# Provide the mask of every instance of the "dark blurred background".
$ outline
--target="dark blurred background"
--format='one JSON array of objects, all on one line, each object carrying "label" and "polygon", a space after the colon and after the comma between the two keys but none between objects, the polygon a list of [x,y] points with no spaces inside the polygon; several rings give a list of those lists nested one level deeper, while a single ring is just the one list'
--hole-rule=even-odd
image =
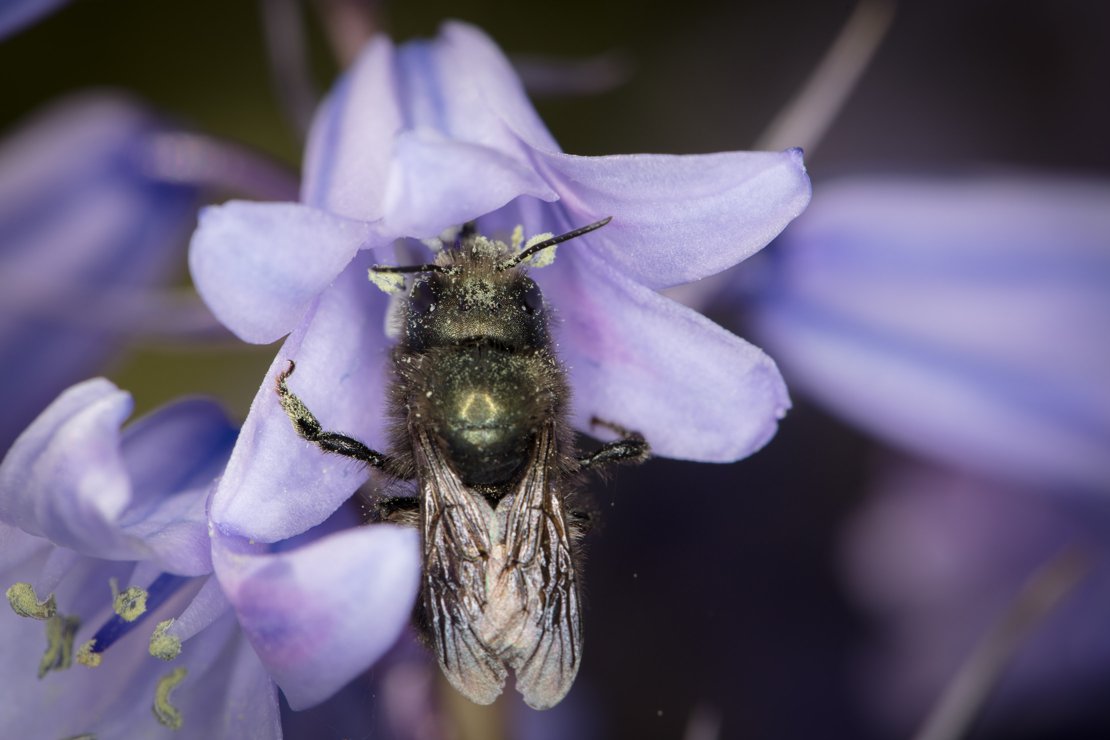
[{"label": "dark blurred background", "polygon": [[[574,689],[547,732],[570,725],[596,738],[881,738],[884,731],[871,722],[853,677],[873,626],[844,593],[840,563],[844,524],[863,501],[880,446],[799,398],[770,446],[748,460],[725,467],[656,460],[593,486],[599,521],[588,544],[585,662]],[[932,173],[1039,168],[1088,175],[1110,174],[1110,6],[1085,0],[910,0],[899,3],[891,30],[841,115],[807,161],[818,199],[822,178],[867,172]],[[851,2],[699,0],[660,5],[571,1],[558,3],[438,2],[383,4],[380,14],[396,40],[432,35],[444,17],[466,19],[484,28],[508,53],[570,57],[616,52],[631,65],[628,82],[604,94],[537,99],[536,106],[565,150],[575,153],[696,152],[749,148],[818,62],[854,6]],[[7,127],[57,95],[94,85],[128,89],[160,109],[198,128],[251,145],[296,168],[301,146],[272,93],[257,2],[79,0],[0,45],[0,126]],[[273,354],[272,346],[190,350],[141,345],[107,369],[107,376],[135,393],[139,412],[183,393],[215,393],[241,419]],[[1051,727],[1016,726],[1002,718],[978,729],[977,738],[1110,738],[1108,711],[1092,706]],[[306,11],[315,77],[324,91],[337,70],[315,17]],[[522,723],[543,735],[542,719]]]}]

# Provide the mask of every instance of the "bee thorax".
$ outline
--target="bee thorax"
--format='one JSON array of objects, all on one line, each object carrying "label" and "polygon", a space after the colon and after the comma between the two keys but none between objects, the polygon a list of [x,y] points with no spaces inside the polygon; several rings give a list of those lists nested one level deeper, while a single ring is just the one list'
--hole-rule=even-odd
[{"label": "bee thorax", "polygon": [[422,364],[427,371],[411,389],[410,394],[414,402],[427,412],[421,418],[434,420],[435,431],[453,468],[465,483],[472,486],[499,486],[510,482],[527,461],[536,431],[537,421],[550,415],[555,396],[535,391],[544,388],[543,377],[550,369],[536,353],[515,353],[484,345],[461,348]]}]

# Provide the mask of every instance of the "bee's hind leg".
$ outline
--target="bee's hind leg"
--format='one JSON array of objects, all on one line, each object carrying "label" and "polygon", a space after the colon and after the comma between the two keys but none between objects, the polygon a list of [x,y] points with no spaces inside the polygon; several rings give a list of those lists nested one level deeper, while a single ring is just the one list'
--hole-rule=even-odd
[{"label": "bee's hind leg", "polygon": [[650,455],[650,446],[640,433],[632,431],[613,423],[604,421],[595,417],[591,419],[591,426],[606,428],[619,435],[620,439],[605,444],[596,450],[582,457],[578,461],[581,470],[588,470],[614,463],[637,463],[646,460]]},{"label": "bee's hind leg", "polygon": [[281,406],[290,419],[298,435],[326,451],[361,461],[378,469],[389,470],[394,468],[391,457],[371,449],[358,440],[339,433],[325,431],[319,422],[307,407],[288,387],[286,381],[293,374],[295,367],[293,360],[289,360],[288,368],[279,374],[276,381],[276,390]]},{"label": "bee's hind leg", "polygon": [[415,496],[390,496],[378,498],[374,501],[372,517],[376,521],[414,527],[419,526],[419,499]]}]

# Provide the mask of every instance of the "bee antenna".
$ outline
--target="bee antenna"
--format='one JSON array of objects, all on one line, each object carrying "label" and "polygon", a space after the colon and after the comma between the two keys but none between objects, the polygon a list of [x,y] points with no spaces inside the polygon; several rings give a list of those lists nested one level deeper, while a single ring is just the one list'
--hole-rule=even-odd
[{"label": "bee antenna", "polygon": [[611,216],[596,222],[534,244],[513,257],[503,262],[498,266],[498,270],[502,271],[516,266],[536,253],[543,250],[601,228],[612,220]]},{"label": "bee antenna", "polygon": [[376,265],[371,268],[371,271],[379,273],[409,273],[432,272],[438,272],[443,273],[448,271],[445,267],[435,264],[424,264],[420,265],[394,266],[380,266]]}]

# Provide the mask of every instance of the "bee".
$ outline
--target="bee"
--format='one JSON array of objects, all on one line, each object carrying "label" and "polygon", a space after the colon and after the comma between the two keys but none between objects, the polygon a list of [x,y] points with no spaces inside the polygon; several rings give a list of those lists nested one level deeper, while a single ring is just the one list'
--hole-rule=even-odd
[{"label": "bee", "polygon": [[360,461],[399,479],[416,479],[417,496],[386,498],[378,504],[382,519],[420,527],[423,552],[422,599],[415,616],[449,683],[475,703],[490,704],[501,692],[510,669],[526,703],[537,710],[552,707],[568,693],[580,665],[582,637],[579,568],[583,517],[568,509],[568,498],[582,472],[616,462],[640,462],[651,454],[641,434],[593,419],[621,437],[579,457],[567,419],[569,392],[566,374],[553,349],[545,303],[538,285],[528,276],[524,262],[541,251],[604,226],[609,218],[560,235],[531,241],[515,255],[504,244],[484,238],[469,225],[434,264],[374,267],[370,275],[416,274],[403,308],[401,335],[392,355],[392,442],[386,455],[346,435],[326,431],[286,383],[295,368],[293,361],[277,378],[277,394],[298,435],[324,450]]}]

